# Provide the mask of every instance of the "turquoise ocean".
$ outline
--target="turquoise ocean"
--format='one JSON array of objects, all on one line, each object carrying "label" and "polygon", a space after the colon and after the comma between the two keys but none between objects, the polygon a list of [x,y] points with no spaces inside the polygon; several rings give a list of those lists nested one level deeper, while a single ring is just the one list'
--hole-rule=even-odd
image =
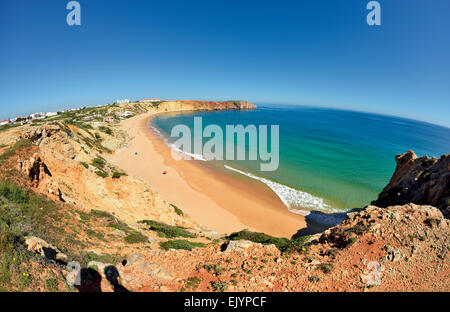
[{"label": "turquoise ocean", "polygon": [[[438,157],[443,154],[450,153],[450,129],[429,123],[391,116],[335,109],[288,105],[256,104],[259,109],[247,111],[227,111],[172,113],[158,115],[151,122],[151,128],[162,136],[169,146],[178,139],[170,137],[173,126],[181,124],[188,126],[193,134],[194,117],[202,117],[203,128],[211,124],[220,125],[225,136],[225,125],[279,125],[279,168],[274,171],[260,171],[260,161],[213,161],[215,167],[221,167],[223,172],[233,175],[240,175],[263,182],[272,189],[292,212],[303,214],[305,211],[342,212],[350,209],[363,207],[376,199],[378,194],[388,182],[395,169],[395,156],[413,149],[418,156],[428,155]],[[204,138],[203,143],[210,139]],[[201,160],[201,155],[196,156]]]}]

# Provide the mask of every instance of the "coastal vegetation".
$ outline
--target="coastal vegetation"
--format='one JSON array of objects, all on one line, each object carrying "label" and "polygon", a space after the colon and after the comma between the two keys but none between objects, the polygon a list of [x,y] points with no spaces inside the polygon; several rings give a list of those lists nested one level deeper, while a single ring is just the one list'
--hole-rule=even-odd
[{"label": "coastal vegetation", "polygon": [[226,291],[229,286],[229,283],[225,281],[212,281],[211,284],[214,290],[214,291],[218,292],[222,292]]},{"label": "coastal vegetation", "polygon": [[185,216],[184,215],[183,211],[173,204],[170,204],[170,207],[171,205],[174,209],[175,213],[181,216]]},{"label": "coastal vegetation", "polygon": [[208,265],[204,265],[203,268],[210,272],[212,271],[213,272],[217,275],[219,275],[225,270],[222,268],[217,264],[206,264]]},{"label": "coastal vegetation", "polygon": [[176,249],[187,250],[191,250],[195,248],[204,247],[205,245],[204,243],[194,242],[193,242],[186,240],[171,240],[167,241],[158,243],[163,250]]},{"label": "coastal vegetation", "polygon": [[0,165],[1,163],[1,162],[11,157],[16,154],[16,152],[20,149],[27,147],[31,145],[31,143],[29,140],[25,139],[20,139],[12,146],[5,151],[0,156]]},{"label": "coastal vegetation", "polygon": [[293,239],[281,238],[273,237],[264,233],[253,232],[246,230],[241,230],[243,231],[233,233],[228,236],[227,239],[232,240],[247,240],[255,243],[259,243],[265,245],[273,244],[283,253],[291,253],[295,252],[302,253],[307,253],[309,249],[309,244],[307,242],[311,236],[304,236],[299,238]]},{"label": "coastal vegetation", "polygon": [[[44,283],[36,272],[44,272],[49,269],[48,264],[41,257],[29,252],[25,243],[25,236],[38,236],[52,242],[61,249],[69,253],[75,259],[81,259],[68,251],[66,246],[70,246],[71,250],[78,250],[80,246],[76,240],[60,239],[66,235],[62,230],[65,219],[60,206],[40,195],[34,193],[10,180],[3,180],[0,185],[0,289],[7,290],[23,290],[39,286],[40,283]],[[51,289],[55,289],[53,281]]]},{"label": "coastal vegetation", "polygon": [[140,233],[136,231],[132,231],[134,232],[128,234],[125,238],[125,242],[129,243],[130,244],[134,244],[146,242],[148,241],[148,238]]},{"label": "coastal vegetation", "polygon": [[200,278],[196,277],[189,277],[188,279],[184,280],[184,286],[182,290],[182,291],[189,290],[193,291],[197,290],[199,286],[202,281]]},{"label": "coastal vegetation", "polygon": [[163,223],[150,220],[143,220],[138,223],[142,223],[145,224],[149,226],[148,230],[154,231],[157,232],[160,237],[169,238],[183,237],[188,238],[196,238],[195,234],[190,233],[183,228],[179,226],[174,226],[168,225]]}]

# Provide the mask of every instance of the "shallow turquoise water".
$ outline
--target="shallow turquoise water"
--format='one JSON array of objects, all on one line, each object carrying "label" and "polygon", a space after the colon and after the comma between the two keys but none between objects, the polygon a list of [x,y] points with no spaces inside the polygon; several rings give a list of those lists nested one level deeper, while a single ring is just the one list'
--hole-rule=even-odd
[{"label": "shallow turquoise water", "polygon": [[226,161],[224,164],[254,178],[261,179],[273,189],[292,210],[301,207],[311,210],[334,211],[362,207],[370,203],[388,182],[395,168],[395,156],[412,149],[419,155],[439,156],[450,152],[450,129],[418,121],[388,116],[350,111],[300,106],[258,105],[258,109],[253,111],[234,111],[200,112],[180,114],[163,114],[153,119],[152,123],[171,143],[177,138],[170,138],[172,127],[178,124],[184,124],[193,129],[193,118],[200,115],[203,119],[203,127],[212,124],[217,124],[225,130],[225,125],[280,125],[280,164],[276,171],[260,172],[260,161]]}]

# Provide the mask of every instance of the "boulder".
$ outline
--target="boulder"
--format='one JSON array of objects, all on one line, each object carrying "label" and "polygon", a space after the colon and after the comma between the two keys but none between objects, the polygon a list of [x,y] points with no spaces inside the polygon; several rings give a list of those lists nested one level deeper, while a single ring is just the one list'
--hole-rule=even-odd
[{"label": "boulder", "polygon": [[48,259],[49,260],[54,261],[61,264],[67,264],[69,258],[57,248],[43,240],[37,237],[26,237],[25,242],[28,247],[29,251],[35,252]]},{"label": "boulder", "polygon": [[222,251],[225,253],[236,252],[234,253],[246,254],[246,250],[251,246],[255,244],[254,243],[250,241],[246,240],[237,240],[235,241],[229,241],[226,245],[224,250]]},{"label": "boulder", "polygon": [[175,279],[174,278],[169,272],[161,268],[158,264],[145,262],[139,265],[138,268],[141,270],[146,274],[156,279],[171,280]]},{"label": "boulder", "polygon": [[127,265],[133,266],[132,265],[142,262],[146,258],[142,255],[135,253],[133,253],[129,255],[127,259]]}]

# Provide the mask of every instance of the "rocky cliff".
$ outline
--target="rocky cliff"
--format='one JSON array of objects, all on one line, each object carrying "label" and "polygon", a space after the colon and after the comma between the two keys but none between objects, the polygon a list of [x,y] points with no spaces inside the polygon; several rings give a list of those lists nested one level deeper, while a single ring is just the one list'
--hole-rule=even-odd
[{"label": "rocky cliff", "polygon": [[397,165],[394,173],[389,183],[379,195],[377,200],[373,201],[372,204],[377,206],[384,207],[413,203],[423,205],[430,205],[439,208],[448,219],[450,216],[450,154],[442,155],[439,159],[425,157],[419,157],[412,151],[396,156],[396,161]]},{"label": "rocky cliff", "polygon": [[[348,214],[343,222],[315,236],[296,239],[276,238],[264,234],[244,231],[225,238],[201,227],[178,208],[167,202],[145,182],[130,176],[108,162],[106,157],[130,138],[113,124],[100,121],[76,122],[97,111],[85,111],[51,123],[12,129],[0,136],[0,239],[0,266],[7,269],[0,271],[0,290],[19,291],[237,291],[450,291],[449,272],[450,223],[442,214],[448,212],[449,186],[449,154],[438,159],[419,158],[412,152],[397,156],[397,167],[390,182],[373,205]],[[103,115],[131,111],[136,114],[152,111],[239,109],[253,109],[253,105],[247,102],[168,101],[155,104],[127,104],[101,108]],[[81,286],[71,287],[65,283],[75,277],[61,263],[76,260],[82,265]]]},{"label": "rocky cliff", "polygon": [[163,102],[158,106],[158,110],[163,111],[178,111],[201,110],[241,110],[256,109],[256,106],[246,101],[220,101],[222,102],[214,101],[169,101]]}]

